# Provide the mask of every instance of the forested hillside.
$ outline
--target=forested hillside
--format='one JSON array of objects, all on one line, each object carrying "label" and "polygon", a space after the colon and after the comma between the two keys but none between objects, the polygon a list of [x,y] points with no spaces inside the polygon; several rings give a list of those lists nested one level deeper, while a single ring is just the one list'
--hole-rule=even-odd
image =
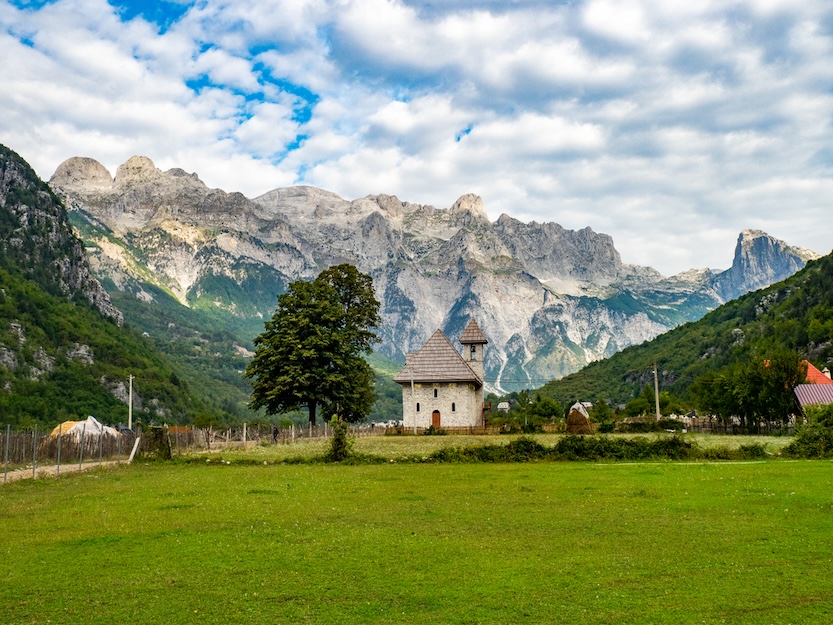
[{"label": "forested hillside", "polygon": [[603,398],[614,404],[623,403],[637,396],[644,385],[653,383],[653,362],[657,363],[660,379],[660,388],[683,398],[688,396],[690,386],[698,376],[708,372],[721,370],[734,365],[769,358],[771,354],[792,349],[819,367],[833,360],[833,254],[809,263],[803,270],[788,279],[764,289],[750,293],[720,307],[700,320],[683,325],[648,342],[628,348],[607,359],[592,363],[581,370],[560,380],[549,383],[540,389],[541,395],[554,398],[562,402]]},{"label": "forested hillside", "polygon": [[160,423],[188,422],[207,409],[202,397],[191,392],[176,368],[144,337],[129,327],[122,327],[122,315],[90,272],[83,247],[70,231],[65,210],[48,187],[17,154],[0,145],[0,424],[50,426],[66,419],[80,419],[92,415],[106,423],[126,423],[129,376],[134,375],[134,415],[137,420]]}]

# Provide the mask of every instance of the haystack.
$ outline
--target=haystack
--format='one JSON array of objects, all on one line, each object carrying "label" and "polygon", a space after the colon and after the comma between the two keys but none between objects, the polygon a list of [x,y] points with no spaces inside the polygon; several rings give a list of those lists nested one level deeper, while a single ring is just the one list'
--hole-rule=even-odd
[{"label": "haystack", "polygon": [[570,409],[567,418],[566,430],[568,434],[593,434],[593,429],[590,422],[590,418],[586,408],[583,404],[576,402]]},{"label": "haystack", "polygon": [[93,416],[89,416],[85,421],[66,421],[54,428],[50,434],[50,438],[55,438],[59,436],[68,436],[75,439],[80,439],[83,430],[85,437],[97,437],[103,433],[106,436],[118,437],[119,433],[116,429],[102,424],[96,420]]}]

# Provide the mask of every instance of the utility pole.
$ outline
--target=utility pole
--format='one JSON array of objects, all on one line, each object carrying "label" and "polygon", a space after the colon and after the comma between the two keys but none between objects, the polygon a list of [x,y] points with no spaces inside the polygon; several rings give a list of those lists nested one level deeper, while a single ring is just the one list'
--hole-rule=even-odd
[{"label": "utility pole", "polygon": [[131,373],[129,376],[129,386],[128,417],[128,429],[132,430],[132,419],[133,397],[133,381],[134,377]]},{"label": "utility pole", "polygon": [[659,390],[658,385],[658,379],[657,364],[658,363],[654,362],[653,366],[655,393],[655,400],[656,420],[659,421],[661,417],[660,416]]}]

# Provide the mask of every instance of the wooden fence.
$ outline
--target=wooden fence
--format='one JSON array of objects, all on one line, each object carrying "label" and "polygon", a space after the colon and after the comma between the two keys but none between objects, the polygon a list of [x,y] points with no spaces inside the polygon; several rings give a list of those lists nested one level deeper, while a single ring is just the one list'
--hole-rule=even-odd
[{"label": "wooden fence", "polygon": [[123,431],[117,436],[104,433],[88,433],[84,432],[80,435],[51,436],[49,430],[41,431],[37,429],[12,431],[8,426],[0,432],[0,450],[3,467],[3,482],[5,483],[9,471],[24,469],[31,469],[34,477],[37,469],[48,465],[56,467],[58,474],[62,465],[76,464],[80,465],[108,461],[127,459],[136,435],[129,431]]}]

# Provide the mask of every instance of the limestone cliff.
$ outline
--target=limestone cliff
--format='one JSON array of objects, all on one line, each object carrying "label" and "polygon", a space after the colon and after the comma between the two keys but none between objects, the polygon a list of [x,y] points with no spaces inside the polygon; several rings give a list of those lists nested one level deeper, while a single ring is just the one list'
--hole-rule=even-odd
[{"label": "limestone cliff", "polygon": [[206,187],[197,176],[178,169],[160,172],[147,157],[132,157],[113,176],[92,159],[71,158],[60,166],[49,183],[86,222],[85,236],[96,244],[95,268],[120,288],[148,300],[148,283],[167,290],[186,305],[208,305],[234,316],[261,319],[271,316],[276,296],[291,279],[310,278],[333,263],[350,262],[373,277],[383,317],[381,353],[401,361],[440,327],[453,337],[474,316],[489,339],[485,363],[487,386],[506,390],[534,387],[702,315],[745,288],[781,274],[774,268],[788,251],[780,247],[756,263],[756,248],[741,265],[722,273],[699,269],[666,279],[651,268],[623,264],[610,236],[587,229],[572,231],[553,223],[523,223],[506,215],[491,223],[478,195],[465,194],[448,209],[410,203],[388,195],[373,195],[349,201],[327,191],[304,186],[273,190],[255,199]]},{"label": "limestone cliff", "polygon": [[105,315],[121,325],[123,316],[112,304],[109,296],[92,273],[82,244],[72,233],[64,208],[46,184],[42,182],[23,159],[7,148],[0,146],[0,207],[3,217],[0,221],[0,249],[6,261],[15,265],[28,277],[34,279],[45,289],[68,299],[84,299]]}]

